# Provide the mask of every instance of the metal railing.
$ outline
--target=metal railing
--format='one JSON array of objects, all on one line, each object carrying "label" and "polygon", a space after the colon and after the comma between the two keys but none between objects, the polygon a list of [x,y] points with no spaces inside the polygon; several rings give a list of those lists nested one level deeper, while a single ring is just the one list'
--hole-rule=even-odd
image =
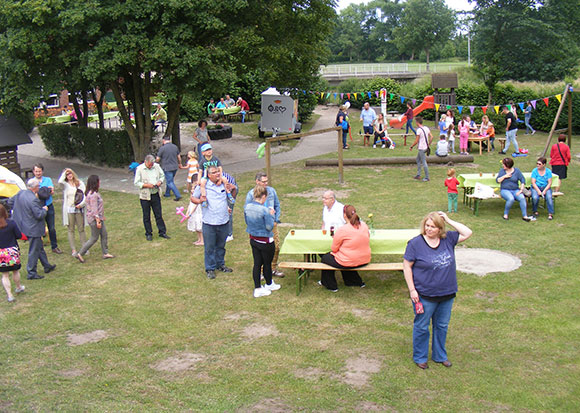
[{"label": "metal railing", "polygon": [[320,66],[320,75],[346,75],[355,77],[359,75],[398,73],[416,73],[443,72],[452,71],[467,66],[467,62],[431,63],[430,63],[428,72],[426,63],[420,63],[409,62],[405,63],[373,63],[351,64],[337,64],[324,66]]}]

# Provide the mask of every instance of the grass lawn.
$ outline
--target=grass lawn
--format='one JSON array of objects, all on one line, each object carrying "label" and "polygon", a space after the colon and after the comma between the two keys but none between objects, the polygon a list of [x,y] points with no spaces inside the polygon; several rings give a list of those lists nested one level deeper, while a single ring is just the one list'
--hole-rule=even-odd
[{"label": "grass lawn", "polygon": [[[555,221],[549,221],[543,208],[537,222],[525,224],[514,206],[509,221],[502,220],[503,200],[483,201],[477,218],[461,202],[455,218],[475,231],[465,247],[497,249],[521,257],[522,267],[510,273],[495,273],[482,277],[461,273],[447,343],[452,369],[433,364],[426,372],[415,367],[411,357],[412,310],[402,273],[363,273],[367,289],[345,288],[338,274],[339,292],[334,294],[316,286],[320,274],[314,274],[300,298],[295,295],[295,273],[288,273],[280,291],[261,299],[252,298],[251,252],[243,220],[242,196],[234,214],[235,240],[227,244],[226,262],[235,272],[209,282],[204,274],[202,249],[193,245],[195,238],[174,213],[175,201],[163,200],[164,214],[171,240],[145,241],[138,196],[104,191],[110,250],[117,258],[102,261],[97,243],[83,266],[70,256],[64,227],[57,225],[60,247],[68,253],[58,256],[48,252],[50,260],[58,269],[40,281],[23,281],[28,290],[13,304],[0,303],[0,411],[386,411],[577,411],[580,404],[580,325],[578,300],[580,256],[570,244],[579,234],[578,212],[580,179],[578,162],[574,161],[561,190],[566,194],[556,201]],[[321,217],[321,198],[312,195],[325,188],[337,190],[341,202],[354,204],[363,218],[372,211],[376,228],[415,228],[427,212],[446,208],[447,197],[443,182],[447,167],[431,166],[429,184],[412,180],[416,166],[370,167],[345,167],[345,185],[337,184],[337,168],[305,169],[303,162],[273,168],[273,182],[282,202],[282,238],[292,228],[319,228]],[[543,132],[529,137],[520,130],[519,143],[530,150],[530,157],[516,159],[516,166],[525,172],[531,170],[547,136]],[[475,164],[457,165],[458,173],[499,171],[500,154],[475,155]],[[359,137],[347,156],[351,157],[410,155],[398,137],[396,151],[363,148]],[[237,176],[243,196],[253,185],[253,172]],[[80,343],[86,333],[93,333],[94,342]],[[62,200],[56,200],[58,218]],[[21,242],[24,257],[29,248]]]}]

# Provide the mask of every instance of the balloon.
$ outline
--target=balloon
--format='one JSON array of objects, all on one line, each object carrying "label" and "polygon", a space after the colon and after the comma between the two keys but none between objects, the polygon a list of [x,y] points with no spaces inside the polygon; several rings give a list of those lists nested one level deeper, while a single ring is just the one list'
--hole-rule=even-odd
[{"label": "balloon", "polygon": [[262,142],[258,147],[256,151],[258,158],[262,158],[264,156],[265,152],[265,150],[266,142]]},{"label": "balloon", "polygon": [[345,108],[348,109],[349,109],[351,105],[349,101],[346,101],[344,104]]}]

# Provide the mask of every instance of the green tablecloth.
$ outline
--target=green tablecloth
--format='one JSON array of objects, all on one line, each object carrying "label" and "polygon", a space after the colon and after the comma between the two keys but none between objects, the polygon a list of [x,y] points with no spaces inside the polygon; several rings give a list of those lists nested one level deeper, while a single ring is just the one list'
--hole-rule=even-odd
[{"label": "green tablecloth", "polygon": [[[289,231],[284,241],[279,253],[288,254],[323,254],[330,251],[332,243],[332,239],[329,234],[323,235],[322,230],[295,230],[294,236]],[[403,254],[405,250],[408,240],[420,234],[418,229],[392,229],[388,230],[382,229],[378,229],[371,233],[370,244],[372,254]]]},{"label": "green tablecloth", "polygon": [[49,117],[47,120],[48,123],[63,123],[70,122],[71,120],[71,116],[67,114],[68,115],[61,115]]},{"label": "green tablecloth", "polygon": [[233,107],[221,109],[216,109],[216,113],[219,113],[225,115],[229,115],[237,113],[241,111],[241,107],[239,106],[235,106]]},{"label": "green tablecloth", "polygon": [[[457,178],[460,183],[460,187],[467,188],[474,188],[477,182],[489,186],[493,188],[499,188],[500,184],[496,182],[497,173],[483,173],[482,175],[478,174],[460,174]],[[526,186],[531,186],[531,172],[526,172],[522,174],[526,180]],[[557,174],[553,174],[552,182],[552,186],[559,186],[559,178]]]},{"label": "green tablecloth", "polygon": [[[115,118],[118,116],[119,112],[117,111],[110,111],[112,112],[107,112],[103,113],[103,120]],[[98,114],[92,114],[94,115],[89,115],[87,119],[89,123],[90,122],[97,122],[98,120]]]}]

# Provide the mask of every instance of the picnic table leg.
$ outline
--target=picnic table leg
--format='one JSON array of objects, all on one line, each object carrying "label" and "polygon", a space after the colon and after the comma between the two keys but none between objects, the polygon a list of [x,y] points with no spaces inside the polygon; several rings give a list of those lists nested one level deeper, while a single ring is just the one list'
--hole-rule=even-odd
[{"label": "picnic table leg", "polygon": [[298,269],[297,286],[297,295],[298,297],[301,293],[303,288],[306,284],[306,279],[308,274],[308,270]]},{"label": "picnic table leg", "polygon": [[478,216],[478,209],[480,201],[479,199],[474,199],[474,215],[477,216]]}]

